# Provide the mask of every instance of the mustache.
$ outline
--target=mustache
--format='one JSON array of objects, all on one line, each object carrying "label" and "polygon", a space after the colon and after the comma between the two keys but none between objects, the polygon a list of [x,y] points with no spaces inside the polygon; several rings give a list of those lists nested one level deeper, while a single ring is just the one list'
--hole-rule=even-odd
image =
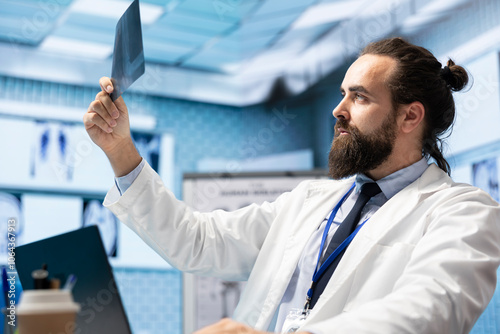
[{"label": "mustache", "polygon": [[357,129],[357,128],[350,126],[347,121],[341,118],[339,120],[338,118],[334,127],[335,136],[337,136],[341,133],[339,133],[339,128],[342,128],[352,134],[358,132]]}]

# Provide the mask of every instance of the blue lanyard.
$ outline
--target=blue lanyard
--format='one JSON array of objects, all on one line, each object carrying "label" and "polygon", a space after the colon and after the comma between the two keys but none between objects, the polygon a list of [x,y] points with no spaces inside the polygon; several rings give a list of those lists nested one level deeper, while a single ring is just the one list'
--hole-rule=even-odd
[{"label": "blue lanyard", "polygon": [[304,306],[304,312],[306,312],[309,307],[310,302],[312,297],[315,286],[321,276],[336,258],[350,243],[363,225],[366,223],[367,219],[360,224],[358,226],[335,250],[321,266],[319,266],[320,260],[323,253],[324,246],[328,235],[329,230],[333,222],[334,217],[337,215],[339,209],[354,187],[355,182],[347,192],[342,198],[332,211],[329,218],[324,230],[314,274],[313,273],[312,283],[310,288],[307,293],[306,303]]}]

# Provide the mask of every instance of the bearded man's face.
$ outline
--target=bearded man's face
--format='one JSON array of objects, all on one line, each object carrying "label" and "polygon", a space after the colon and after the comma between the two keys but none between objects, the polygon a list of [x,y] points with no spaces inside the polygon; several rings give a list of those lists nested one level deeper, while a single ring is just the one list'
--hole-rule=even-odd
[{"label": "bearded man's face", "polygon": [[[342,179],[360,173],[365,173],[376,168],[386,161],[392,152],[396,137],[396,124],[395,113],[393,110],[387,117],[379,129],[375,129],[372,133],[368,134],[361,133],[356,127],[350,126],[344,119],[339,118],[335,126],[335,133],[331,148],[329,155],[329,175],[334,179]],[[346,130],[341,135],[340,129]]]}]

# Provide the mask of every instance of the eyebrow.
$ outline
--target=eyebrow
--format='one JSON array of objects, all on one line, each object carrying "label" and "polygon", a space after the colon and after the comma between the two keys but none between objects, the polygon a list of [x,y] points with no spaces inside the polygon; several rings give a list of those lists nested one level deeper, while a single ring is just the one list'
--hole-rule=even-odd
[{"label": "eyebrow", "polygon": [[[347,89],[351,92],[359,92],[369,94],[369,93],[363,86],[359,85],[355,86],[352,86]],[[341,86],[340,88],[340,92],[343,93],[344,91],[344,90]]]}]

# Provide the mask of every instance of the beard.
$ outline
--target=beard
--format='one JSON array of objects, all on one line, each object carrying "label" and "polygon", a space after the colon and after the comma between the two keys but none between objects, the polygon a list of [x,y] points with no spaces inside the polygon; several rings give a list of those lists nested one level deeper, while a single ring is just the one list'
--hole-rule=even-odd
[{"label": "beard", "polygon": [[[335,133],[331,148],[329,155],[329,176],[334,179],[340,179],[361,173],[365,173],[376,168],[386,161],[392,152],[396,137],[396,121],[395,112],[391,112],[382,125],[371,134],[363,134],[356,128],[348,125],[346,121],[342,118],[338,119],[335,128]],[[343,128],[350,133],[347,135],[340,135],[339,128]]]}]

